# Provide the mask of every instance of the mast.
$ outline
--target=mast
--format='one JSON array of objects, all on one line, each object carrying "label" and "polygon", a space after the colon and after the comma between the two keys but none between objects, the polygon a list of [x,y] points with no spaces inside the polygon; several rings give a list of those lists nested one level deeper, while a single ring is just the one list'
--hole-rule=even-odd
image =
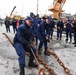
[{"label": "mast", "polygon": [[37,1],[37,15],[38,13],[38,0]]},{"label": "mast", "polygon": [[21,14],[23,17],[23,4],[22,7],[22,14]]}]

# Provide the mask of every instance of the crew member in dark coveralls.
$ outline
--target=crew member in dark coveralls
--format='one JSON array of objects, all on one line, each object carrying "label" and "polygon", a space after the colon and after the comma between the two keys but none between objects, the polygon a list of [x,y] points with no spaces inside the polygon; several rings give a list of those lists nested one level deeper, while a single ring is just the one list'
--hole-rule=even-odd
[{"label": "crew member in dark coveralls", "polygon": [[74,47],[76,47],[76,23],[76,19],[75,19],[73,24],[74,28],[73,26],[74,32],[74,43],[72,44],[75,44]]},{"label": "crew member in dark coveralls", "polygon": [[12,22],[13,28],[13,32],[15,33],[17,30],[17,24],[16,26],[17,21],[14,17]]},{"label": "crew member in dark coveralls", "polygon": [[23,25],[23,21],[21,17],[19,21],[19,27],[22,23]]},{"label": "crew member in dark coveralls", "polygon": [[13,45],[19,57],[19,61],[20,71],[20,75],[25,75],[24,69],[26,61],[25,63],[25,55],[26,57],[25,52],[26,51],[30,53],[30,57],[28,65],[30,67],[37,67],[39,66],[35,63],[34,63],[33,59],[34,61],[34,57],[32,53],[31,48],[33,50],[34,54],[36,54],[36,50],[31,44],[32,38],[31,40],[32,32],[31,28],[30,28],[33,22],[33,19],[31,17],[27,17],[25,20],[24,24],[20,25],[18,29],[17,28],[17,32],[14,38],[14,45]]},{"label": "crew member in dark coveralls", "polygon": [[8,16],[6,16],[5,21],[6,32],[8,32],[9,31],[10,33],[10,22]]},{"label": "crew member in dark coveralls", "polygon": [[63,28],[64,26],[63,21],[60,17],[60,21],[58,21],[57,26],[57,40],[60,39],[61,41],[62,35]]},{"label": "crew member in dark coveralls", "polygon": [[36,35],[36,31],[35,33],[37,26],[37,21],[36,17],[32,11],[30,14],[30,16],[34,21],[31,27],[32,29],[32,38],[34,42],[34,35]]},{"label": "crew member in dark coveralls", "polygon": [[70,44],[72,41],[72,28],[73,26],[71,21],[68,17],[68,20],[66,22],[66,44],[68,41],[68,36],[70,36]]},{"label": "crew member in dark coveralls", "polygon": [[49,28],[50,28],[49,37],[51,34],[51,41],[52,39],[55,26],[55,23],[52,18],[51,20]]},{"label": "crew member in dark coveralls", "polygon": [[47,42],[49,39],[49,28],[50,20],[51,20],[50,16],[46,18],[48,19],[44,20],[46,21],[42,21],[37,29],[36,34],[38,38],[40,41],[38,49],[38,53],[41,54],[41,50],[43,43],[44,45],[44,54],[49,56],[50,55],[47,51],[48,47],[47,46]]}]

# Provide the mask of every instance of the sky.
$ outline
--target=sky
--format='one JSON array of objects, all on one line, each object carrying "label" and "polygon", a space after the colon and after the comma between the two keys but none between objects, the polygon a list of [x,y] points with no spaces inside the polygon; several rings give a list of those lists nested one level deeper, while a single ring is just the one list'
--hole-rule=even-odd
[{"label": "sky", "polygon": [[[12,13],[14,14],[21,15],[25,17],[27,14],[28,16],[30,12],[34,12],[36,15],[37,7],[37,0],[0,0],[0,17],[2,17],[2,18],[6,16],[6,15],[9,16],[14,6],[16,6],[16,8],[14,12]],[[41,15],[47,13],[45,14],[50,14],[53,12],[48,11],[49,6],[52,6],[52,4],[54,0],[38,0],[38,5],[39,3],[38,7],[39,11],[38,13]],[[76,13],[76,0],[71,1],[73,0],[66,0],[66,2],[63,7],[63,11],[64,9],[66,13],[76,14],[74,13]]]}]

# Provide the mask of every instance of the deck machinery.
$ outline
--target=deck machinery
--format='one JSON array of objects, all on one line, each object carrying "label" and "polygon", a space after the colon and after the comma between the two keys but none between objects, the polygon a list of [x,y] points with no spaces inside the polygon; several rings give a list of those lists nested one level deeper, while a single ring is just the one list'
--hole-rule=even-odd
[{"label": "deck machinery", "polygon": [[61,12],[64,12],[64,10],[62,10],[63,7],[66,1],[67,0],[54,0],[53,2],[53,6],[47,10],[49,10],[49,11],[53,12],[53,16],[52,14],[53,18],[57,19],[61,18],[60,17]]}]

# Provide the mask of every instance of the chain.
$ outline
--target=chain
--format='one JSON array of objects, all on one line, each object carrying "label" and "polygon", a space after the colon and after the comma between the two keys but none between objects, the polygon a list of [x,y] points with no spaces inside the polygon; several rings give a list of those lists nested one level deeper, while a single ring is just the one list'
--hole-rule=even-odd
[{"label": "chain", "polygon": [[46,69],[47,69],[49,73],[53,75],[57,75],[52,68],[51,68],[42,60],[38,54],[37,52],[36,55],[37,59],[45,68]]},{"label": "chain", "polygon": [[[43,65],[45,69],[47,69],[49,73],[53,75],[57,75],[52,68],[48,67],[48,65],[42,60],[38,54],[39,53],[36,53],[36,57],[39,62]],[[46,75],[44,71],[44,69],[40,69],[38,73],[38,75],[40,75],[41,70],[44,74],[42,75]],[[31,55],[27,52],[25,53],[29,56]]]},{"label": "chain", "polygon": [[[36,57],[39,62],[46,68],[44,70],[44,68],[40,68],[39,73],[38,71],[38,75],[40,75],[41,71],[43,74],[44,75],[46,75],[45,70],[46,69],[48,70],[50,74],[55,75],[57,75],[52,68],[49,68],[47,64],[42,60],[38,54],[39,53],[36,53]],[[69,74],[67,75],[74,75],[72,74],[71,74],[69,69],[67,67],[66,68],[64,64],[55,53],[56,52],[49,51],[48,49],[48,52],[56,58],[59,64],[63,67],[65,72]],[[7,39],[8,39],[12,46],[13,44],[13,43],[7,35],[8,34],[4,33],[2,34],[5,35]],[[29,56],[31,55],[27,52],[25,53]]]},{"label": "chain", "polygon": [[[34,56],[36,61],[38,64],[38,66],[39,70],[38,75],[40,75],[41,71],[43,74],[44,75],[46,75],[46,72],[44,68],[40,68],[39,65],[38,61],[37,61],[35,56],[32,50],[31,50]],[[8,40],[11,44],[13,47],[13,43],[6,33],[3,33],[3,35],[5,35]],[[26,56],[30,56],[31,55],[27,52],[24,52],[28,55]]]},{"label": "chain", "polygon": [[48,50],[48,52],[56,58],[59,64],[63,67],[65,72],[69,75],[74,75],[72,74],[71,74],[69,69],[67,67],[66,68],[64,64],[59,58],[56,54],[56,53]]}]

